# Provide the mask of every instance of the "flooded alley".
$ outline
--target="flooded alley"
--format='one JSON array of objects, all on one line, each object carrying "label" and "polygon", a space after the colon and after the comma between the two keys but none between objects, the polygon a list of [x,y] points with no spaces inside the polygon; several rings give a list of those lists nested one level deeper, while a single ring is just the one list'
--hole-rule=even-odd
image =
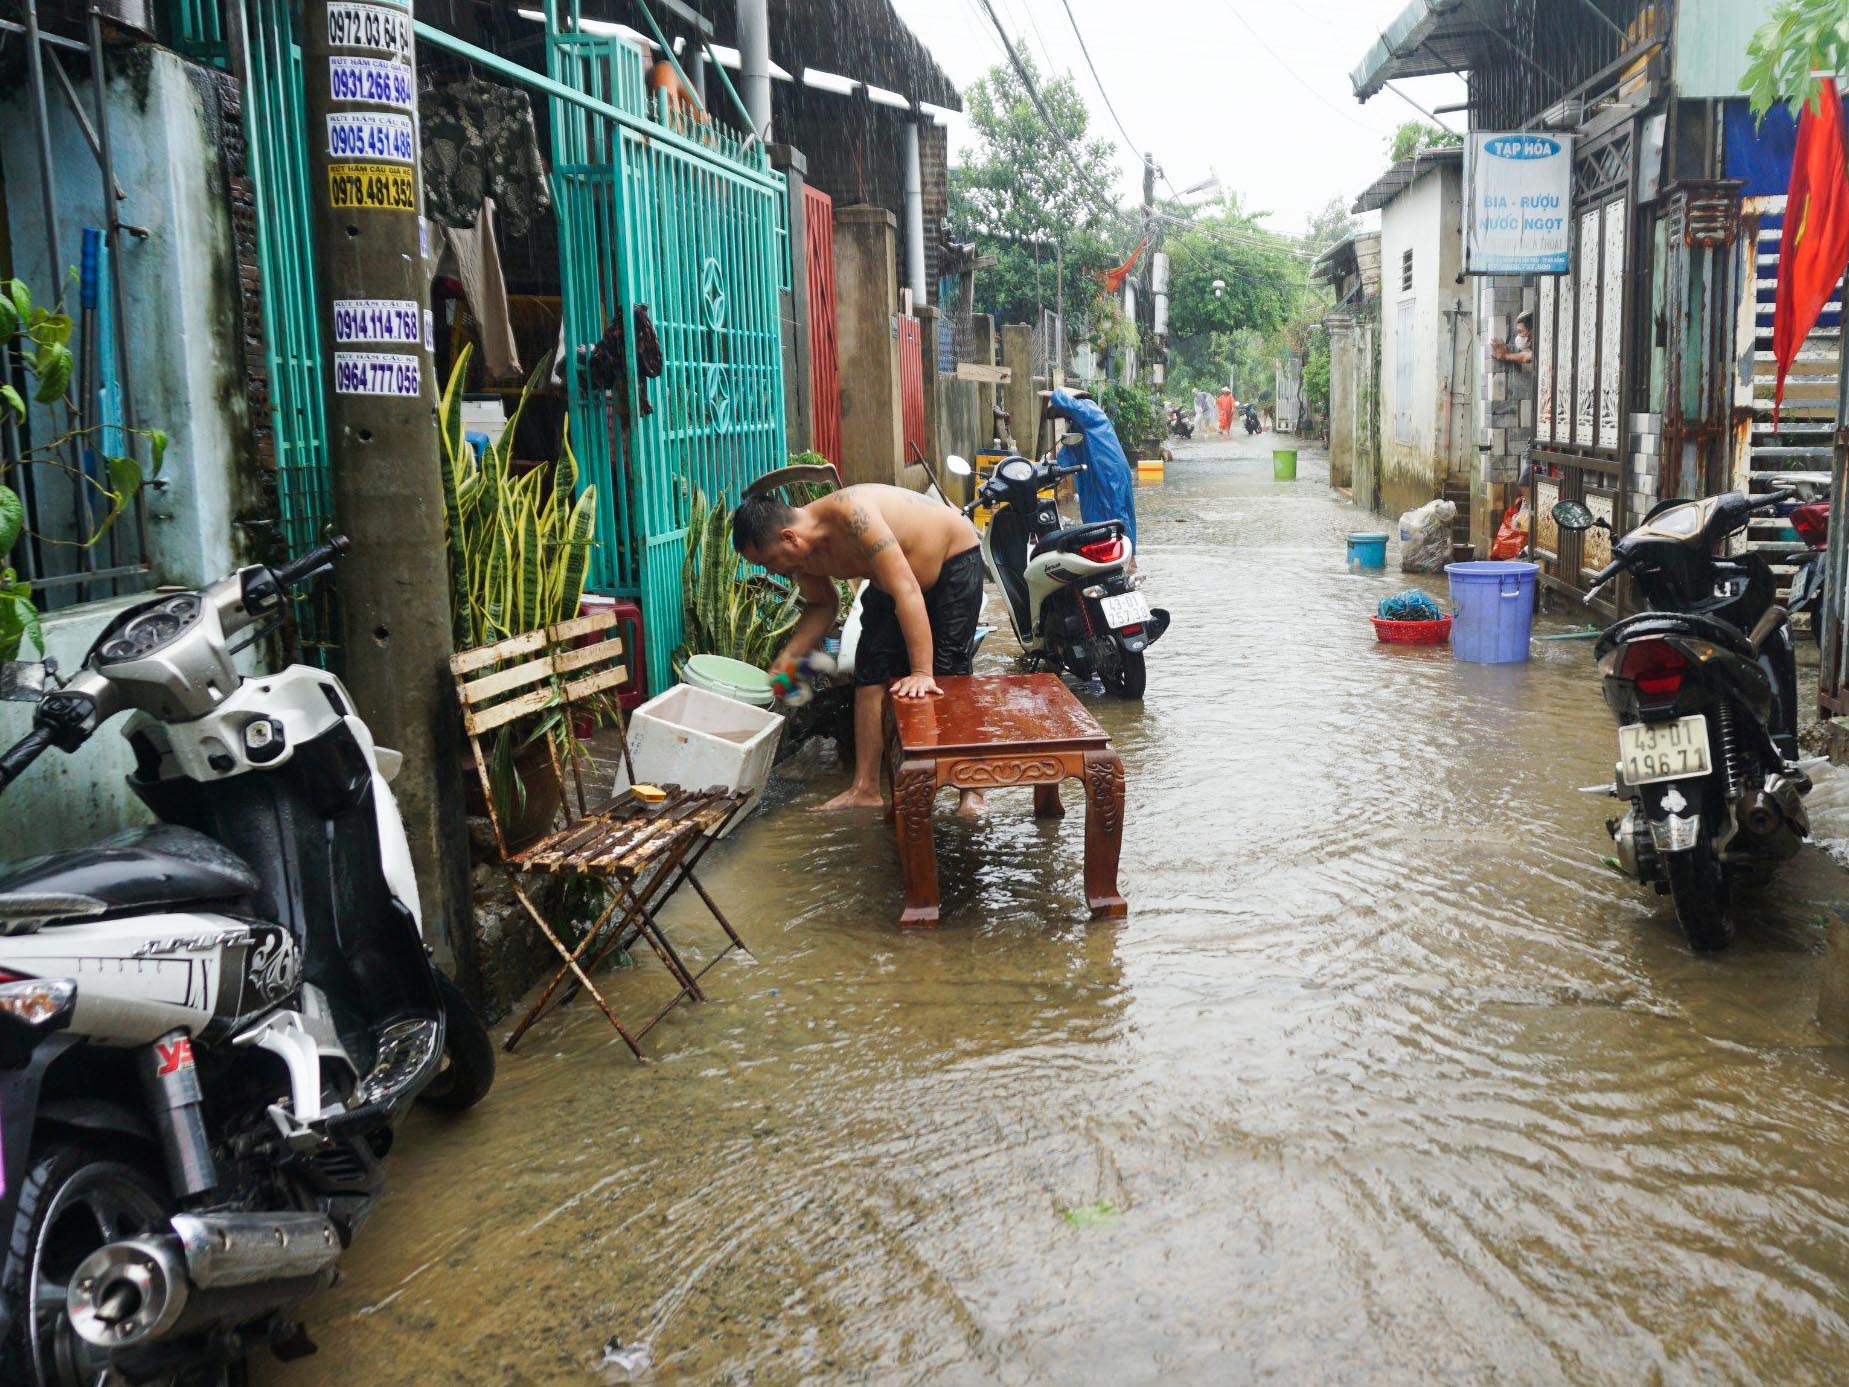
[{"label": "flooded alley", "polygon": [[[1816,846],[1742,904],[1739,943],[1714,957],[1689,952],[1668,904],[1602,866],[1611,801],[1575,791],[1609,776],[1616,741],[1584,641],[1538,641],[1527,665],[1459,665],[1447,651],[1379,647],[1366,618],[1403,576],[1346,574],[1342,536],[1366,520],[1327,487],[1321,455],[1305,454],[1297,483],[1273,482],[1269,437],[1181,445],[1164,482],[1137,488],[1141,552],[1152,600],[1174,612],[1140,705],[1081,694],[1123,753],[1129,779],[1121,922],[1089,922],[1081,890],[1082,815],[1036,823],[1025,791],[997,794],[986,822],[961,823],[938,801],[942,929],[902,933],[893,835],[879,817],[810,813],[845,777],[818,742],[806,747],[704,873],[756,955],[709,974],[711,1002],[672,1013],[638,1065],[593,1008],[577,1003],[533,1030],[479,1110],[450,1121],[422,1113],[402,1131],[383,1205],[358,1236],[339,1285],[307,1308],[317,1356],[257,1373],[271,1387],[605,1384],[646,1359],[634,1379],[656,1382],[1102,1383],[1813,1380],[1835,1375],[1849,1346],[1849,1054],[1814,1026],[1825,914],[1842,896],[1840,869]],[[1849,789],[1827,768],[1809,805],[1821,840],[1849,838]],[[652,963],[608,980],[616,999],[660,991]],[[985,647],[980,670],[1012,668],[1005,630]],[[683,907],[683,937],[707,943],[711,924]]]}]

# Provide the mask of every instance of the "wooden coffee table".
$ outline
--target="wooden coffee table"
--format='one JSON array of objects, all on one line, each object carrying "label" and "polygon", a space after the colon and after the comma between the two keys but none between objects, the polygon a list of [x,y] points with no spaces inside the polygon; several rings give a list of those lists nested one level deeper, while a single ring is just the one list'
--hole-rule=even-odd
[{"label": "wooden coffee table", "polygon": [[1085,887],[1092,918],[1125,917],[1128,908],[1116,885],[1124,815],[1125,778],[1122,763],[1103,729],[1056,675],[938,676],[942,697],[890,700],[885,765],[891,796],[888,817],[895,820],[905,896],[900,925],[937,925],[940,915],[932,814],[938,792],[946,787],[987,791],[1032,785],[1036,817],[1064,817],[1058,783],[1069,777],[1081,780],[1086,798]]}]

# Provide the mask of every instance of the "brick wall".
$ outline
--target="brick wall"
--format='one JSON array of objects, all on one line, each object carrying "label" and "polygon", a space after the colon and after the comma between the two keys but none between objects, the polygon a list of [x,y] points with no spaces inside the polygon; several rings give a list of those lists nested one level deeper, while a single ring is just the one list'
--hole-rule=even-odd
[{"label": "brick wall", "polygon": [[1478,281],[1478,337],[1480,370],[1477,413],[1479,466],[1472,480],[1471,537],[1480,558],[1485,558],[1504,510],[1512,503],[1514,485],[1521,476],[1535,432],[1536,380],[1534,365],[1496,361],[1489,353],[1490,339],[1513,340],[1517,315],[1537,309],[1537,290],[1524,276],[1494,276]]}]

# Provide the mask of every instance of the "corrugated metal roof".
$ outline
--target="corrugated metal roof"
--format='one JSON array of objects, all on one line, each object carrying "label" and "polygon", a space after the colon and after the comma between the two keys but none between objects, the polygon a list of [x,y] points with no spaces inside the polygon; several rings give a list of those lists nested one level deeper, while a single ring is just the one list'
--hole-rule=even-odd
[{"label": "corrugated metal roof", "polygon": [[1506,0],[1411,0],[1406,9],[1386,27],[1351,74],[1351,84],[1358,100],[1365,102],[1391,80],[1469,70],[1481,63],[1496,41],[1494,34],[1510,25]]},{"label": "corrugated metal roof", "polygon": [[1351,209],[1354,214],[1380,209],[1419,179],[1446,164],[1461,162],[1463,150],[1458,145],[1421,150],[1396,163],[1362,193]]}]

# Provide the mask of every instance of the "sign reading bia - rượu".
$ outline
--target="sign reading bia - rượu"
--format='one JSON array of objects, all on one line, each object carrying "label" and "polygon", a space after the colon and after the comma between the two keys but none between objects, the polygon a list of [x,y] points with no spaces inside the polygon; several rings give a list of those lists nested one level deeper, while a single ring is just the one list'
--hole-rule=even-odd
[{"label": "sign reading bia - r\u01b0\u1ee3u", "polygon": [[1465,178],[1468,201],[1465,231],[1465,270],[1472,274],[1566,274],[1570,271],[1572,163],[1572,137],[1538,133],[1476,133],[1466,137]]}]

